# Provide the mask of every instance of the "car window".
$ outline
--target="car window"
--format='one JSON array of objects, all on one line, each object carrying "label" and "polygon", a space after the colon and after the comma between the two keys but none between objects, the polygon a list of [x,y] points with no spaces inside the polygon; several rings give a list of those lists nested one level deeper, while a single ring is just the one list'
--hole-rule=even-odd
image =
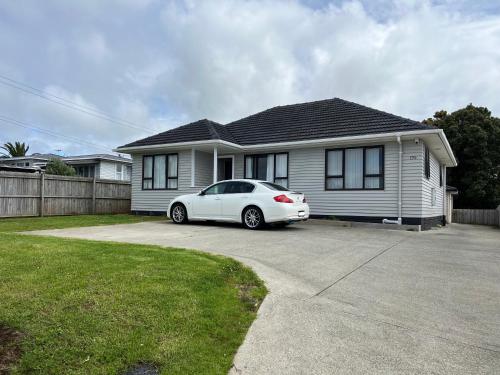
[{"label": "car window", "polygon": [[204,194],[207,195],[224,194],[225,189],[228,184],[227,182],[223,182],[214,185],[208,188],[204,191]]},{"label": "car window", "polygon": [[227,184],[228,184],[224,192],[224,194],[231,194],[246,193],[250,193],[254,190],[254,185],[247,182],[236,181],[232,182],[228,182]]},{"label": "car window", "polygon": [[272,190],[281,191],[289,191],[289,189],[280,185],[268,182],[261,182],[261,184]]}]

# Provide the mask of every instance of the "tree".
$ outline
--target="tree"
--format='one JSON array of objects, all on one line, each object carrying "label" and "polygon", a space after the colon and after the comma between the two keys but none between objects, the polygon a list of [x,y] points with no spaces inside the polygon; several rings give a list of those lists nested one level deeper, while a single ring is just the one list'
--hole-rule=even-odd
[{"label": "tree", "polygon": [[8,142],[1,146],[2,149],[6,150],[11,157],[17,157],[26,156],[27,153],[29,149],[29,146],[24,143],[19,142],[15,142],[13,145],[11,142]]},{"label": "tree", "polygon": [[62,161],[59,159],[51,159],[47,164],[46,169],[46,173],[49,174],[56,175],[71,176],[75,176],[76,172],[74,168],[66,164]]},{"label": "tree", "polygon": [[447,184],[457,187],[460,192],[455,202],[456,208],[496,208],[500,203],[500,118],[493,117],[488,109],[484,107],[476,107],[471,104],[466,107],[449,114],[444,110],[436,112],[434,117],[423,121],[426,123],[443,129],[450,143],[458,162],[458,167],[448,169]]}]

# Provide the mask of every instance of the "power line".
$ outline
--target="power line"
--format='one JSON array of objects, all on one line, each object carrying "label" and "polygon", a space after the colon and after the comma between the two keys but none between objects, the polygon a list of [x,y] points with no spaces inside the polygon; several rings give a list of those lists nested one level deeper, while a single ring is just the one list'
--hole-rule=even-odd
[{"label": "power line", "polygon": [[53,136],[63,138],[82,145],[89,146],[108,152],[110,152],[110,148],[106,147],[107,146],[97,144],[90,142],[77,138],[70,136],[65,135],[42,128],[37,127],[17,120],[15,119],[0,115],[0,121],[34,131]]},{"label": "power line", "polygon": [[0,74],[0,83],[4,85],[41,98],[53,103],[58,104],[67,108],[75,110],[92,116],[115,124],[125,126],[136,129],[149,132],[150,133],[154,133],[154,131],[129,121],[120,119],[114,116],[108,114],[100,110],[89,107],[72,101],[53,94],[48,93],[42,90],[7,77]]}]

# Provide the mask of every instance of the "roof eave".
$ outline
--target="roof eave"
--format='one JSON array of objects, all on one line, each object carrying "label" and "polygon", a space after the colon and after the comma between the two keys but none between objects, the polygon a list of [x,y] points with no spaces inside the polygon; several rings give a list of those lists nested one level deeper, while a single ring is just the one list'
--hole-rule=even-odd
[{"label": "roof eave", "polygon": [[210,140],[195,141],[185,142],[168,143],[160,144],[139,146],[119,147],[112,150],[116,152],[131,154],[136,153],[143,151],[148,151],[166,148],[186,148],[199,146],[214,145],[214,146],[221,145],[232,147],[236,149],[241,149],[242,146],[238,145],[238,144],[218,139],[214,139]]},{"label": "roof eave", "polygon": [[294,148],[304,146],[316,146],[339,145],[351,142],[361,142],[371,140],[389,140],[394,137],[401,136],[407,138],[433,134],[438,135],[447,152],[448,159],[445,163],[446,166],[455,167],[457,163],[450,146],[442,129],[420,129],[422,130],[399,131],[383,133],[377,133],[361,135],[307,140],[300,141],[280,142],[250,145],[241,145],[234,143],[221,140],[210,140],[172,143],[152,145],[127,147],[118,147],[112,151],[132,154],[144,151],[152,151],[167,148],[186,148],[204,145],[225,145],[241,151],[257,151],[263,149]]}]

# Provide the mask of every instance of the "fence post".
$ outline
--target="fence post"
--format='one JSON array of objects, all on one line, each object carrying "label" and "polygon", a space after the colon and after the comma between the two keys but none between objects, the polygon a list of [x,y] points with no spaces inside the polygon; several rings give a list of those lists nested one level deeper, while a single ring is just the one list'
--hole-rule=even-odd
[{"label": "fence post", "polygon": [[499,228],[500,226],[500,205],[499,205],[496,210],[497,216],[497,224]]},{"label": "fence post", "polygon": [[44,216],[44,211],[45,193],[44,189],[45,181],[45,173],[41,172],[40,175],[40,201],[39,216],[42,217]]},{"label": "fence post", "polygon": [[92,195],[92,213],[95,214],[96,214],[96,177],[94,174],[93,178]]}]

